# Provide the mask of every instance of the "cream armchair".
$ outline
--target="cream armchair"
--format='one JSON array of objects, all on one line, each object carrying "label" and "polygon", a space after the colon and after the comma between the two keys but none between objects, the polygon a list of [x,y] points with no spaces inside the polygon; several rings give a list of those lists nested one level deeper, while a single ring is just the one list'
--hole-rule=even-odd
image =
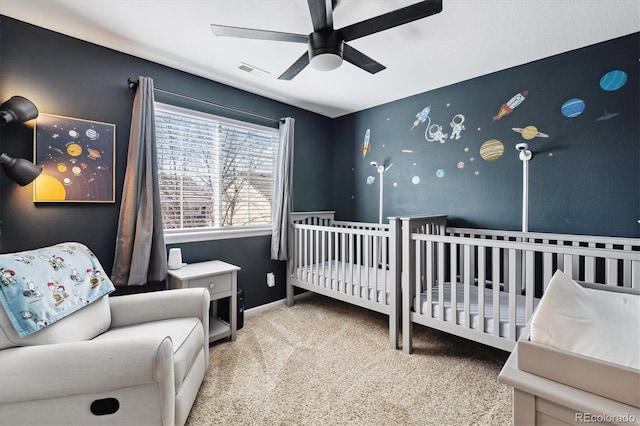
[{"label": "cream armchair", "polygon": [[115,297],[106,296],[37,332],[22,338],[17,334],[4,310],[0,307],[0,425],[44,424],[51,425],[181,425],[185,423],[208,366],[209,294],[205,288],[162,291]]}]

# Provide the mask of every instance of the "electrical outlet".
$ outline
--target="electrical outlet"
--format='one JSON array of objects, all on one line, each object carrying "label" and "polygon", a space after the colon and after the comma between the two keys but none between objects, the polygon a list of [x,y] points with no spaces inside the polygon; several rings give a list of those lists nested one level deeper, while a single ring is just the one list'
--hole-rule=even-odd
[{"label": "electrical outlet", "polygon": [[271,272],[267,274],[267,285],[270,287],[274,287],[275,285],[275,277],[274,273]]}]

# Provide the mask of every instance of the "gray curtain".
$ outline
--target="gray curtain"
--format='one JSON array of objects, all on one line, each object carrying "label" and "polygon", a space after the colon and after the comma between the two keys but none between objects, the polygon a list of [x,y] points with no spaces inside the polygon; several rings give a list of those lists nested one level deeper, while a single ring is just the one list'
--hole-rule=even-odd
[{"label": "gray curtain", "polygon": [[271,260],[287,260],[289,256],[289,221],[291,206],[291,186],[293,166],[294,134],[294,125],[295,119],[288,117],[279,123],[279,143],[278,162],[274,184],[274,192],[272,214],[272,223],[273,225],[271,247]]},{"label": "gray curtain", "polygon": [[154,100],[153,79],[141,75],[134,100],[125,178],[121,203],[113,269],[111,279],[117,285],[143,285],[151,281],[164,281],[167,276],[167,263],[159,193],[155,139]]}]

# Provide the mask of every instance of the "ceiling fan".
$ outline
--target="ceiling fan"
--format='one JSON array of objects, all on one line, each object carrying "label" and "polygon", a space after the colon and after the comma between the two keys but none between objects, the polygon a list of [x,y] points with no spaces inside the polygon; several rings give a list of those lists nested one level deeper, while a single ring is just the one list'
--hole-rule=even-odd
[{"label": "ceiling fan", "polygon": [[217,36],[304,43],[308,45],[308,50],[277,79],[284,80],[291,80],[309,64],[316,69],[326,71],[339,67],[342,63],[343,59],[368,72],[374,74],[387,68],[346,43],[353,40],[398,26],[436,14],[442,11],[442,0],[427,0],[350,25],[337,30],[333,28],[333,11],[339,0],[307,0],[311,16],[314,31],[307,35],[211,24],[212,31]]}]

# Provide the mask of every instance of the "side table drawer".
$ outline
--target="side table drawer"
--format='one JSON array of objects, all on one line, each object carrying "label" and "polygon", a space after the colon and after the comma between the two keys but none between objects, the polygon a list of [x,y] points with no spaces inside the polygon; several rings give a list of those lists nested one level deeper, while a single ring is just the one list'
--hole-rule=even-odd
[{"label": "side table drawer", "polygon": [[231,274],[223,274],[220,275],[205,277],[192,280],[189,281],[189,287],[200,287],[207,288],[211,295],[218,293],[231,291],[232,285],[232,279]]}]

